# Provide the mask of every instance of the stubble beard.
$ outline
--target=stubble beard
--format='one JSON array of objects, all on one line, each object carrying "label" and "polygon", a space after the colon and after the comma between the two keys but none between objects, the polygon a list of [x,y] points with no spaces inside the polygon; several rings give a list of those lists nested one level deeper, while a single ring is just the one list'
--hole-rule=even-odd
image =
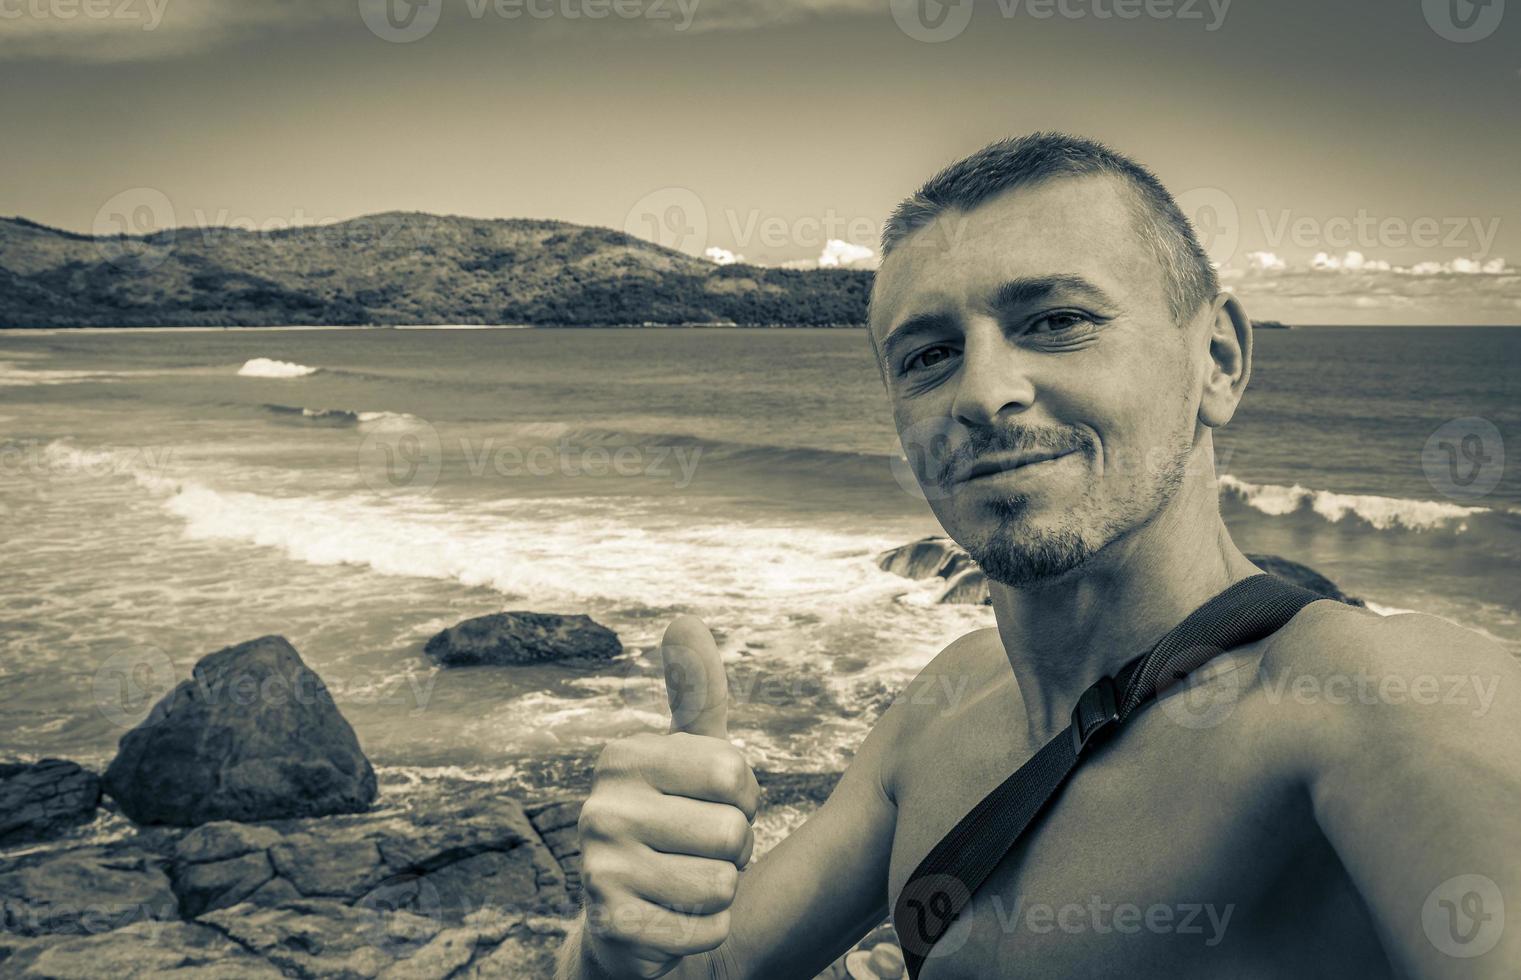
[{"label": "stubble beard", "polygon": [[1047,585],[1080,569],[1115,541],[1150,524],[1183,486],[1191,447],[1186,445],[1169,456],[1152,482],[1133,489],[1110,507],[1103,507],[1090,489],[1051,527],[1034,526],[1029,518],[1030,496],[1016,492],[986,504],[998,524],[982,540],[965,545],[969,554],[990,580],[1018,589]]}]

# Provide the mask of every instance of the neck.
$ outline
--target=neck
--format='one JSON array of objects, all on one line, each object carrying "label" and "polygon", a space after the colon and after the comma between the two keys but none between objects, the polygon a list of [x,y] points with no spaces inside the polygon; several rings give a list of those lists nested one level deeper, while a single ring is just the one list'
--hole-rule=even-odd
[{"label": "neck", "polygon": [[1112,542],[1083,565],[1059,579],[1018,588],[991,582],[991,594],[1000,636],[1023,698],[1030,738],[1039,745],[1066,726],[1079,695],[1102,676],[1114,674],[1204,602],[1237,581],[1258,572],[1234,544],[1219,515],[1217,489],[1212,473],[1205,478],[1191,477],[1150,523]]}]

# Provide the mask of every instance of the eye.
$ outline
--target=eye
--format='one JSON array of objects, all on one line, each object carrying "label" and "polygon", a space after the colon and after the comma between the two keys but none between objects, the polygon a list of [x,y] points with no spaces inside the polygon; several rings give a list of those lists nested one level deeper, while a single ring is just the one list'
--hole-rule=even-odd
[{"label": "eye", "polygon": [[1076,311],[1056,311],[1041,316],[1032,322],[1027,332],[1036,333],[1050,333],[1063,331],[1080,325],[1094,323],[1093,319],[1087,315]]},{"label": "eye", "polygon": [[932,367],[943,362],[956,353],[953,347],[943,344],[936,344],[916,352],[906,359],[903,366],[903,371],[910,371]]}]

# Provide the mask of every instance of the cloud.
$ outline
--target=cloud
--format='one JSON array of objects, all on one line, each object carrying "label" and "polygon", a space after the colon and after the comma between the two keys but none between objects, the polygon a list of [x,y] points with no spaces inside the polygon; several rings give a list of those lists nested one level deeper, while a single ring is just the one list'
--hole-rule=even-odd
[{"label": "cloud", "polygon": [[1509,270],[1503,257],[1496,257],[1486,260],[1459,257],[1444,263],[1432,261],[1422,262],[1408,268],[1398,268],[1396,271],[1406,274],[1419,276],[1440,275],[1505,275]]},{"label": "cloud", "polygon": [[711,246],[704,250],[703,256],[719,266],[734,264],[740,264],[745,262],[744,256],[717,246]]},{"label": "cloud", "polygon": [[1310,268],[1319,271],[1352,271],[1385,272],[1391,271],[1391,264],[1383,260],[1369,260],[1359,251],[1351,250],[1340,256],[1334,256],[1324,252],[1319,252],[1311,259]]},{"label": "cloud", "polygon": [[878,258],[874,249],[837,239],[828,239],[817,261],[818,268],[850,268],[875,269],[878,264]]},{"label": "cloud", "polygon": [[691,26],[692,32],[746,30],[775,26],[782,26],[837,16],[867,15],[876,16],[885,13],[887,9],[882,0],[701,0]]},{"label": "cloud", "polygon": [[1310,264],[1276,269],[1235,270],[1230,290],[1243,301],[1253,318],[1282,320],[1292,324],[1356,323],[1465,324],[1515,324],[1521,321],[1521,272],[1504,264],[1504,259],[1457,259],[1446,262],[1424,262],[1407,268],[1353,254],[1336,256],[1318,255]]},{"label": "cloud", "polygon": [[1248,269],[1259,271],[1280,271],[1287,268],[1286,262],[1273,252],[1265,251],[1248,252],[1246,257]]},{"label": "cloud", "polygon": [[192,53],[235,39],[246,42],[254,32],[295,29],[343,18],[358,22],[355,5],[334,0],[26,0],[22,2],[0,2],[0,59],[55,59],[94,62],[113,62],[149,60]]},{"label": "cloud", "polygon": [[[326,24],[340,24],[364,31],[359,2],[381,9],[389,0],[237,0],[0,0],[0,60],[38,59],[89,62],[125,62],[163,59],[198,53],[231,42],[245,43],[260,32],[297,31]],[[643,17],[618,22],[623,29],[642,24],[651,29],[668,30],[674,22],[695,33],[746,30],[788,25],[839,16],[876,16],[885,11],[880,0],[664,0],[658,8],[652,0],[644,0],[645,9],[666,11],[667,18]],[[438,0],[444,21],[491,20],[514,30],[542,28],[559,29],[582,21],[565,17],[508,19],[491,14],[489,0]],[[565,0],[573,4],[590,3],[586,0]]]}]

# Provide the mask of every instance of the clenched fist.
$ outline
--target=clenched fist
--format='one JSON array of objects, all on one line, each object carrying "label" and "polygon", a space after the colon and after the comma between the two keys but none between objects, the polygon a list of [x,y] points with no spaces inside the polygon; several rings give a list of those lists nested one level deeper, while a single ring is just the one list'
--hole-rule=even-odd
[{"label": "clenched fist", "polygon": [[579,823],[590,951],[602,968],[614,976],[656,978],[675,968],[681,957],[716,948],[729,936],[729,908],[737,892],[740,871],[749,862],[755,841],[751,827],[759,801],[759,787],[750,766],[727,738],[727,681],[714,639],[697,617],[680,616],[664,634],[661,653],[672,720],[669,734],[641,734],[609,743],[598,760],[591,794],[584,804]]}]

